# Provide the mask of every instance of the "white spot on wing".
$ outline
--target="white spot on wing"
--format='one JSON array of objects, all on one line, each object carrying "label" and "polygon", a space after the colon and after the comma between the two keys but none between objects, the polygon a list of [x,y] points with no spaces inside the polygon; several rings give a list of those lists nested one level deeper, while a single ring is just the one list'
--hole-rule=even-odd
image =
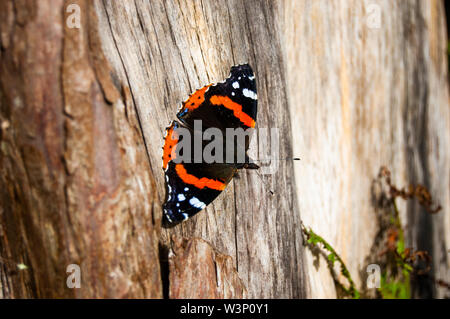
[{"label": "white spot on wing", "polygon": [[[170,185],[168,184],[167,183],[168,191],[168,201],[172,200],[171,199],[171,196],[172,190]],[[168,181],[168,178],[167,179]]]},{"label": "white spot on wing", "polygon": [[189,202],[192,206],[197,208],[202,209],[206,206],[206,204],[202,202],[198,199],[196,197],[192,197],[189,201]]},{"label": "white spot on wing", "polygon": [[165,215],[169,222],[173,222],[166,210],[164,210]]},{"label": "white spot on wing", "polygon": [[254,92],[246,88],[244,88],[242,92],[244,96],[252,99],[257,100],[257,94]]},{"label": "white spot on wing", "polygon": [[182,194],[178,194],[178,199],[179,201],[183,201],[187,198]]},{"label": "white spot on wing", "polygon": [[238,82],[236,81],[232,83],[233,88],[238,89],[240,86]]}]

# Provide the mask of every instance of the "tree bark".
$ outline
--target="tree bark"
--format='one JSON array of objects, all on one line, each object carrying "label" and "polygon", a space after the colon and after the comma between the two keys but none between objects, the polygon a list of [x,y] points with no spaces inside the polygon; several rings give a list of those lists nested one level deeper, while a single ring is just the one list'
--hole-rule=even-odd
[{"label": "tree bark", "polygon": [[[1,114],[2,120],[1,153],[1,237],[0,250],[3,263],[0,271],[2,296],[11,298],[34,297],[162,297],[162,289],[158,255],[161,210],[154,179],[149,170],[148,159],[138,121],[136,117],[127,86],[115,86],[108,64],[102,53],[95,12],[89,1],[77,1],[81,9],[82,24],[80,29],[70,29],[64,22],[65,7],[72,2],[54,1],[2,1],[2,12],[7,9],[9,21],[2,20]],[[77,263],[81,270],[81,289],[69,289],[66,285],[66,266]],[[21,262],[29,268],[17,273],[14,266]]]},{"label": "tree bark", "polygon": [[[291,135],[280,34],[277,22],[278,9],[270,2],[231,1],[227,2],[172,2],[138,1],[132,2],[95,2],[102,32],[101,37],[109,59],[120,80],[128,83],[136,106],[148,150],[152,174],[156,179],[160,198],[164,199],[164,176],[161,167],[161,150],[163,133],[170,120],[174,119],[179,105],[191,92],[211,82],[223,81],[232,65],[248,62],[252,65],[257,76],[259,102],[258,127],[278,127],[280,138],[280,157],[292,157],[291,146]],[[232,256],[236,267],[247,288],[249,297],[305,297],[304,271],[299,211],[294,195],[295,189],[294,180],[287,177],[294,170],[292,161],[283,161],[275,175],[263,175],[264,184],[254,172],[241,172],[239,179],[232,182],[218,199],[203,212],[177,227],[162,232],[162,243],[169,245],[171,235],[203,238],[224,254]],[[267,185],[273,188],[274,196],[270,195]]]},{"label": "tree bark", "polygon": [[[414,204],[400,206],[410,246],[429,250],[433,258],[432,276],[449,281],[450,236],[450,120],[445,21],[442,1],[282,1],[124,1],[0,0],[0,144],[0,298],[56,297],[93,297],[124,298],[128,297],[279,298],[336,297],[335,285],[324,261],[317,260],[303,244],[301,220],[330,242],[346,263],[359,288],[365,286],[367,264],[377,230],[377,210],[372,204],[371,185],[381,165],[389,166],[396,184],[423,183],[444,208],[433,217]],[[265,175],[243,170],[211,205],[191,219],[172,229],[161,229],[162,203],[165,194],[161,148],[166,125],[174,119],[180,102],[197,88],[225,79],[232,65],[248,62],[255,71],[258,90],[258,128],[278,128],[279,159],[301,157],[301,162],[281,161],[275,174]],[[415,286],[415,297],[444,297],[445,291],[429,280]],[[70,289],[66,284],[68,264],[80,265],[81,288]],[[81,28],[70,28],[68,7],[71,3],[80,6]],[[375,3],[381,18],[379,28],[368,24]],[[263,140],[253,144],[255,153],[265,153]]]},{"label": "tree bark", "polygon": [[169,296],[171,298],[225,298],[247,298],[247,292],[245,287],[234,268],[234,263],[232,257],[224,255],[217,251],[209,244],[203,240],[196,238],[190,240],[173,237],[174,242],[172,251],[173,255],[169,257],[170,268],[169,281],[170,285]]}]

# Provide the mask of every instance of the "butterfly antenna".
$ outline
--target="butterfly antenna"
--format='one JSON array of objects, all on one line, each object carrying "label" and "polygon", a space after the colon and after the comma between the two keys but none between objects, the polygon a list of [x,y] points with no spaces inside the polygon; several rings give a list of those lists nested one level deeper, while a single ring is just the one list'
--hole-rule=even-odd
[{"label": "butterfly antenna", "polygon": [[[264,159],[264,161],[291,161],[289,160],[294,161],[298,161],[302,160],[298,157],[292,157],[294,158],[289,158],[273,159]],[[252,161],[258,162],[262,162],[263,160],[259,159],[261,160],[254,160]]]}]

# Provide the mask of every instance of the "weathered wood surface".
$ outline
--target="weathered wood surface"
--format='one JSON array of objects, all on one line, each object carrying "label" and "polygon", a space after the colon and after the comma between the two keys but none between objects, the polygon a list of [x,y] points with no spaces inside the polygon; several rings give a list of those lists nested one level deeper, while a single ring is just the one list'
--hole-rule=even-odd
[{"label": "weathered wood surface", "polygon": [[[292,126],[297,128],[293,136],[293,150],[302,160],[295,168],[297,195],[303,222],[325,237],[341,255],[358,283],[365,284],[367,262],[377,229],[376,211],[372,204],[371,185],[382,165],[389,167],[393,174],[392,180],[401,187],[415,182],[425,184],[444,209],[432,217],[417,205],[401,206],[402,218],[408,233],[408,246],[428,250],[433,257],[434,276],[449,281],[450,275],[450,191],[450,114],[448,88],[447,39],[443,3],[439,1],[322,1],[290,1],[285,4],[284,27],[288,92]],[[336,297],[334,290],[328,288],[333,285],[325,261],[321,260],[319,268],[308,267],[312,297]],[[429,282],[415,292],[415,296],[429,296],[444,297],[445,291]],[[379,28],[373,28],[370,4],[377,4],[382,18]],[[308,266],[315,258],[307,251]]]},{"label": "weathered wood surface", "polygon": [[[1,48],[0,91],[1,141],[0,174],[0,297],[162,297],[164,284],[170,297],[193,297],[191,289],[204,289],[201,297],[335,297],[334,284],[323,259],[318,267],[312,255],[302,244],[300,219],[328,240],[339,251],[358,285],[365,284],[365,270],[377,228],[376,210],[371,203],[371,184],[382,164],[391,168],[397,185],[420,182],[428,186],[444,208],[437,216],[425,215],[418,206],[400,206],[412,246],[429,249],[433,256],[433,275],[449,281],[450,215],[450,114],[448,93],[445,20],[441,1],[250,1],[238,0],[222,1],[1,1],[0,31]],[[161,166],[161,146],[165,127],[175,116],[179,103],[198,87],[225,79],[232,65],[249,61],[257,76],[259,109],[257,126],[279,128],[279,158],[301,156],[301,162],[280,161],[277,174],[258,177],[254,171],[243,172],[205,212],[172,229],[160,229],[161,205],[164,195],[164,181]],[[81,290],[65,288],[67,264],[80,263],[83,279]],[[64,22],[64,10],[71,3],[80,4],[82,29],[69,29]],[[416,289],[416,296],[443,296],[443,292],[427,281]],[[377,4],[381,14],[380,29],[367,26],[370,4]],[[200,270],[209,281],[199,288],[199,281],[180,278],[194,278]],[[217,278],[212,265],[218,261],[225,278]],[[210,289],[220,281],[232,284],[222,291]],[[14,269],[15,263],[24,263],[30,268],[21,272]],[[203,239],[172,239],[171,235]],[[178,273],[180,263],[192,265]]]},{"label": "weathered wood surface", "polygon": [[174,237],[173,240],[172,251],[169,255],[169,298],[217,298],[221,299],[226,298],[246,298],[247,294],[245,286],[235,270],[233,258],[216,251],[210,244],[199,238],[185,239]]},{"label": "weathered wood surface", "polygon": [[[258,76],[257,81],[259,102],[258,127],[279,127],[280,135],[280,157],[291,157],[291,133],[284,76],[282,51],[278,29],[277,12],[272,2],[255,2],[243,1],[215,2],[186,1],[178,2],[141,1],[131,2],[95,2],[102,27],[102,37],[106,52],[121,80],[128,83],[138,112],[149,154],[151,170],[157,182],[160,198],[165,198],[164,178],[161,166],[161,150],[163,133],[170,120],[174,119],[179,105],[193,90],[211,82],[223,81],[232,65],[249,62]],[[294,168],[290,161],[281,163],[276,175],[262,177],[267,185],[272,185],[275,195],[271,196],[267,187],[254,172],[242,172],[239,179],[232,182],[221,196],[202,213],[178,227],[163,232],[163,241],[167,244],[170,234],[201,237],[225,254],[233,256],[236,267],[248,290],[250,297],[301,297],[305,295],[302,254],[302,243],[299,211],[294,197],[295,189],[294,180],[289,177]]]}]

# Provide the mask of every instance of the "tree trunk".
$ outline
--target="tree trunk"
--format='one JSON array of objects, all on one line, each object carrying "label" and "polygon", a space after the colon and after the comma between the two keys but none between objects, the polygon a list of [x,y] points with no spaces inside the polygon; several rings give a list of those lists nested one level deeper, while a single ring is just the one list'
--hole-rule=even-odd
[{"label": "tree trunk", "polygon": [[[283,298],[336,297],[335,285],[324,260],[313,255],[303,244],[301,221],[325,238],[341,255],[359,288],[365,287],[366,269],[379,227],[370,189],[381,165],[389,166],[396,184],[423,183],[444,208],[436,215],[425,214],[417,204],[400,205],[410,247],[428,250],[433,258],[432,277],[449,281],[450,217],[450,121],[445,20],[442,1],[283,1],[124,1],[0,0],[0,133],[0,298],[54,297],[124,297]],[[258,128],[278,128],[279,159],[301,157],[301,162],[279,161],[276,174],[264,175],[244,170],[206,210],[172,229],[161,228],[162,204],[165,193],[161,151],[165,127],[175,116],[179,103],[198,87],[225,79],[232,65],[248,62],[254,68],[258,89]],[[418,282],[413,293],[417,297],[444,297],[446,292],[431,281]],[[68,265],[80,266],[81,288],[68,288]],[[256,155],[267,151],[260,139],[255,145]],[[72,25],[79,7],[80,27]]]},{"label": "tree trunk", "polygon": [[[298,127],[292,141],[294,153],[302,157],[301,163],[295,167],[298,200],[303,222],[325,237],[341,255],[353,275],[360,285],[365,285],[367,261],[376,257],[370,256],[378,228],[375,208],[372,203],[371,185],[382,165],[389,167],[393,174],[392,180],[400,186],[420,183],[426,186],[443,208],[437,215],[430,215],[414,203],[399,207],[408,236],[407,245],[416,249],[425,249],[433,256],[433,276],[448,282],[450,278],[450,191],[450,116],[448,83],[447,40],[443,1],[372,1],[368,3],[356,0],[341,2],[318,1],[306,2],[290,1],[285,7],[284,23],[288,93],[293,125]],[[323,261],[320,268],[309,267],[312,297],[336,297],[328,270]],[[445,290],[428,281],[426,291],[415,291],[416,296],[429,297],[445,297]],[[379,8],[381,20],[378,29],[369,18]],[[313,256],[307,251],[307,265],[313,264]]]},{"label": "tree trunk", "polygon": [[[64,22],[63,14],[67,4],[62,1],[2,1],[2,12],[7,11],[7,19],[2,19],[1,114],[2,119],[1,160],[1,255],[4,262],[1,268],[1,290],[3,297],[162,297],[162,292],[158,248],[161,212],[155,181],[149,169],[148,155],[142,142],[142,135],[127,86],[115,87],[112,75],[100,44],[96,15],[89,1],[80,1],[82,24],[80,29],[70,29]],[[81,270],[81,289],[69,289],[66,285],[67,265],[78,264]],[[13,271],[16,263],[24,263],[29,268],[18,273]]]}]

